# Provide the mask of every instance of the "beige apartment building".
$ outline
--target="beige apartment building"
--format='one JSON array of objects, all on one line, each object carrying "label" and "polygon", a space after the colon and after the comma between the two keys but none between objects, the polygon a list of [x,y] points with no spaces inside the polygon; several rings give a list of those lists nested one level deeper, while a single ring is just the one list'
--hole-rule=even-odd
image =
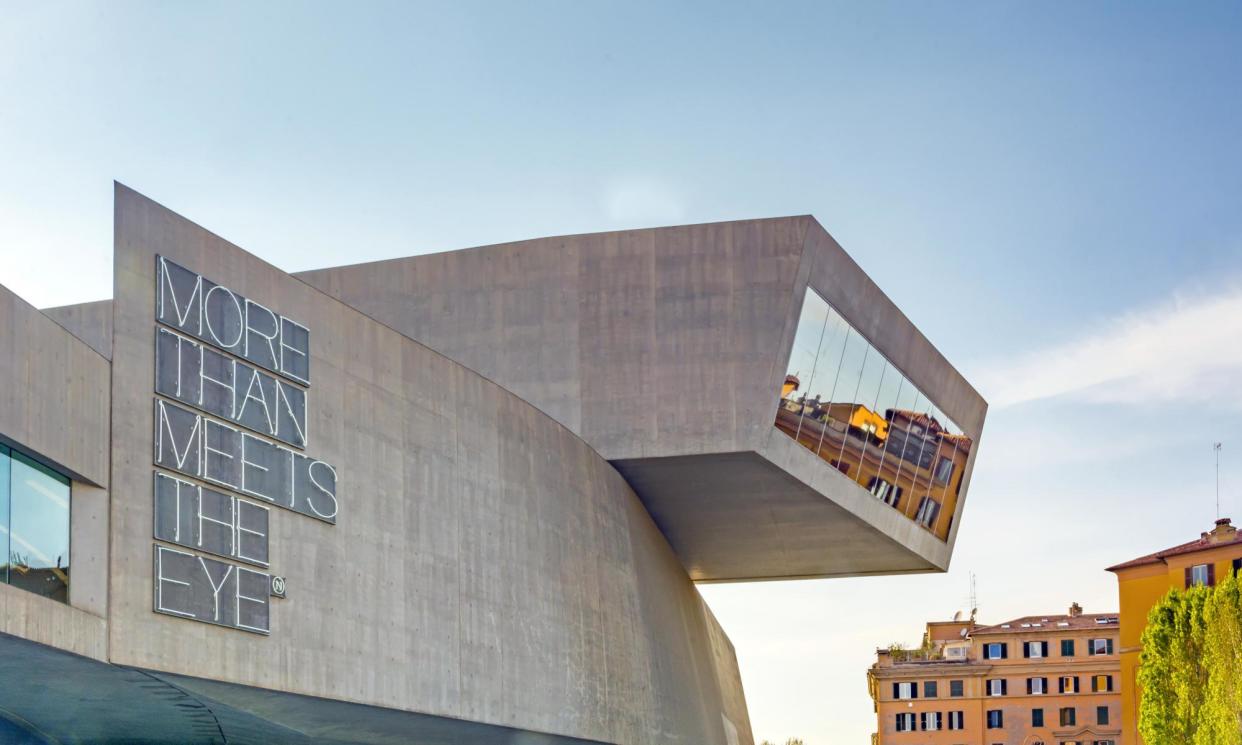
[{"label": "beige apartment building", "polygon": [[895,648],[877,650],[877,661],[868,672],[868,684],[878,719],[872,745],[1116,745],[1120,738],[1118,613],[1085,614],[1075,602],[1067,614],[1027,616],[996,625],[980,625],[972,618],[927,623],[922,647],[913,651]]}]

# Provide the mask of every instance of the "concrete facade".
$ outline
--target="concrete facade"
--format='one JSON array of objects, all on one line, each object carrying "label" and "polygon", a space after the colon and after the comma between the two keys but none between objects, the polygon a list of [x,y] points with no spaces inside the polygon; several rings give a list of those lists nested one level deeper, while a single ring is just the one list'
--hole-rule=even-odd
[{"label": "concrete facade", "polygon": [[[691,577],[699,582],[941,571],[947,569],[960,518],[943,541],[873,499],[871,495],[775,430],[773,422],[805,292],[817,291],[978,443],[987,403],[811,216],[801,216],[541,239],[298,273],[299,277],[514,391],[578,434],[625,475],[674,547]],[[969,459],[954,517],[960,517],[977,446]]]},{"label": "concrete facade", "polygon": [[[752,736],[734,648],[693,585],[695,581],[930,571],[946,568],[957,529],[944,541],[890,509],[772,426],[802,293],[811,285],[854,315],[977,440],[987,406],[809,217],[548,239],[294,277],[123,186],[116,185],[113,299],[39,312],[0,287],[0,367],[14,384],[0,394],[0,438],[71,477],[72,580],[66,605],[0,583],[0,677],[19,677],[79,701],[99,744],[175,734],[187,743],[591,742],[749,745]],[[267,563],[261,568],[202,546],[203,514],[199,505],[197,556],[220,617],[220,589],[235,568],[235,607],[242,607],[241,573],[277,577],[288,590],[262,599],[270,627],[211,625],[168,613],[161,598],[166,586],[159,551],[191,545],[159,534],[158,487],[165,433],[158,407],[175,402],[157,381],[156,340],[171,331],[158,314],[161,258],[309,330],[309,386],[273,372],[306,399],[304,441],[280,452],[332,465],[338,511],[326,520],[277,505],[267,510]],[[0,733],[43,731],[47,742],[75,734],[45,697],[0,693]],[[270,449],[288,441],[210,411],[197,415],[204,432],[231,429]],[[242,484],[227,504],[235,521],[239,503],[263,504]],[[214,354],[237,370],[250,358],[222,345]],[[202,434],[194,458],[229,457]],[[182,482],[195,489],[223,489],[203,471]],[[207,562],[228,570],[217,588]],[[230,529],[232,551],[243,538],[236,522]]]}]

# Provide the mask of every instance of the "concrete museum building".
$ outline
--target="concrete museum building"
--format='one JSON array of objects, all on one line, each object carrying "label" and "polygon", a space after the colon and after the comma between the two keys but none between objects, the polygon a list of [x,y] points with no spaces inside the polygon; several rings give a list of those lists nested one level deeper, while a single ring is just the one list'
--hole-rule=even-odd
[{"label": "concrete museum building", "polygon": [[0,743],[253,743],[752,743],[734,649],[694,583],[944,571],[950,560],[986,409],[984,401],[811,217],[795,217],[550,238],[290,275],[119,184],[115,191],[113,299],[40,311],[0,287],[0,545]]}]

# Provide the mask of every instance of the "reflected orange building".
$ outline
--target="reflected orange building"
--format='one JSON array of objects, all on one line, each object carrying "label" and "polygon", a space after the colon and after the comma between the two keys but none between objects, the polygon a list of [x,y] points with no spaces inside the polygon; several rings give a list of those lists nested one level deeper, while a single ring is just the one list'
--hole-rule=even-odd
[{"label": "reflected orange building", "polygon": [[817,293],[807,289],[775,420],[775,426],[876,496],[943,540],[948,540],[960,501],[973,443],[906,375]]},{"label": "reflected orange building", "polygon": [[1137,726],[1141,690],[1137,682],[1141,639],[1150,610],[1173,588],[1183,589],[1197,585],[1214,586],[1218,578],[1242,571],[1242,536],[1228,518],[1218,519],[1211,531],[1203,533],[1195,540],[1107,568],[1117,576],[1120,606],[1120,641],[1122,732],[1122,745],[1137,745],[1142,742]]},{"label": "reflected orange building", "polygon": [[1067,745],[1115,745],[1120,734],[1119,660],[1117,654],[1118,614],[1087,614],[1075,603],[1065,615],[1027,616],[994,626],[978,625],[974,619],[927,623],[922,647],[917,650],[879,649],[876,662],[868,671],[868,685],[878,719],[872,745]]},{"label": "reflected orange building", "polygon": [[785,394],[776,417],[776,426],[867,489],[874,495],[943,539],[949,535],[972,442],[963,435],[950,433],[937,419],[924,413],[891,409],[879,413],[862,404],[823,402],[792,396],[797,390],[797,376],[786,377]]}]

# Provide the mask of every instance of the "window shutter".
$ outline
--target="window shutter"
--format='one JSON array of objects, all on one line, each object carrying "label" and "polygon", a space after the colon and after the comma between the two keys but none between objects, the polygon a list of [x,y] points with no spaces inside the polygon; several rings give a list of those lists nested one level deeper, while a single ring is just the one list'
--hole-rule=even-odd
[{"label": "window shutter", "polygon": [[1029,646],[1030,642],[1023,642],[1023,654],[1024,658],[1030,658]]},{"label": "window shutter", "polygon": [[927,730],[927,712],[922,712],[919,716],[920,724],[920,728],[925,731]]},{"label": "window shutter", "polygon": [[1033,694],[1033,679],[1028,678],[1026,682],[1026,690],[1028,695]]},{"label": "window shutter", "polygon": [[1215,585],[1215,563],[1207,563],[1207,585],[1210,587]]},{"label": "window shutter", "polygon": [[1007,659],[1007,643],[1001,643],[1001,659]]},{"label": "window shutter", "polygon": [[911,698],[917,699],[919,696],[918,684],[915,682],[911,684]]},{"label": "window shutter", "polygon": [[1050,693],[1048,685],[1048,680],[1046,677],[1042,679],[1042,687],[1044,694]]},{"label": "window shutter", "polygon": [[1107,654],[1113,654],[1113,639],[1109,637],[1106,641]]},{"label": "window shutter", "polygon": [[894,682],[892,685],[893,690],[892,699],[899,699],[900,697],[899,683]]},{"label": "window shutter", "polygon": [[1092,684],[1091,687],[1092,692],[1098,692],[1098,688],[1099,676],[1093,675],[1091,679]]},{"label": "window shutter", "polygon": [[1043,657],[1047,658],[1049,654],[1049,646],[1047,641],[1040,642],[1041,646],[1041,652]]},{"label": "window shutter", "polygon": [[1007,695],[1007,680],[1002,678],[1001,683],[1001,695]]},{"label": "window shutter", "polygon": [[1192,568],[1188,566],[1184,571],[1185,583],[1185,588],[1191,588],[1193,583],[1192,572]]}]

